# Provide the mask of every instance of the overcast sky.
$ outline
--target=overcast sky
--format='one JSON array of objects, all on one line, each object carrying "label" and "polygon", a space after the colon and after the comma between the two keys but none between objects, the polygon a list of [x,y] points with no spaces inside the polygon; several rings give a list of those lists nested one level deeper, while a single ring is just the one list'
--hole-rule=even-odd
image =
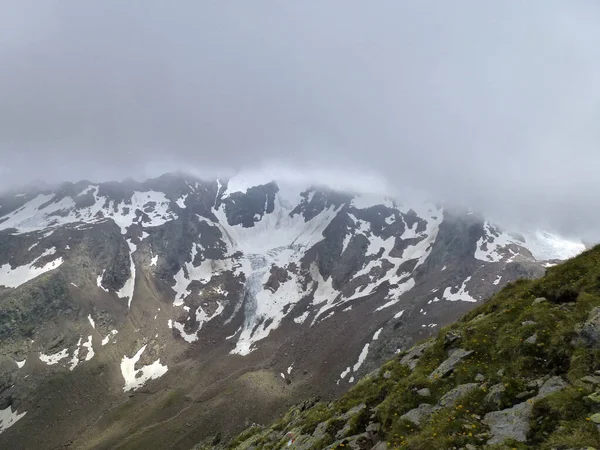
[{"label": "overcast sky", "polygon": [[0,3],[0,185],[5,186],[31,180],[120,179],[130,175],[138,178],[173,169],[187,169],[210,175],[267,165],[286,168],[281,173],[305,173],[318,178],[356,182],[372,189],[423,189],[442,200],[471,205],[503,220],[545,224],[564,232],[600,236],[600,3],[595,0],[461,1],[184,1],[53,1],[13,0]]}]

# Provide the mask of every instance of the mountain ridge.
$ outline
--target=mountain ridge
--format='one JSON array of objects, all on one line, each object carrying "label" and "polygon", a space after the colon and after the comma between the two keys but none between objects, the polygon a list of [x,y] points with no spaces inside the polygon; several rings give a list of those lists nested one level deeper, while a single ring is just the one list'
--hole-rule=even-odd
[{"label": "mountain ridge", "polygon": [[[219,425],[218,417],[230,417],[234,432],[250,417],[266,420],[311,389],[333,398],[388,356],[455,319],[512,280],[521,277],[539,277],[555,259],[538,261],[522,240],[505,233],[470,211],[448,211],[432,203],[405,204],[383,196],[359,196],[327,189],[281,189],[273,182],[229,192],[230,182],[206,181],[171,174],[144,182],[104,183],[68,183],[54,191],[34,190],[0,196],[0,287],[0,411],[21,415],[0,433],[0,439],[45,448],[41,435],[26,430],[51,425],[62,431],[51,445],[58,446],[72,441],[73,448],[115,448],[120,444],[142,449],[146,439],[154,439],[167,410],[186,411],[203,426],[187,426],[183,414],[172,419],[173,430],[185,432],[174,441],[162,440],[164,448],[188,448]],[[141,411],[132,423],[124,426],[119,419],[132,410]],[[244,407],[234,411],[226,403],[227,391]],[[249,386],[262,392],[257,400],[247,397]],[[555,257],[576,248],[563,243]],[[64,412],[79,404],[77,417]],[[148,437],[138,434],[140,429],[152,429]],[[32,410],[37,400],[46,406]]]}]

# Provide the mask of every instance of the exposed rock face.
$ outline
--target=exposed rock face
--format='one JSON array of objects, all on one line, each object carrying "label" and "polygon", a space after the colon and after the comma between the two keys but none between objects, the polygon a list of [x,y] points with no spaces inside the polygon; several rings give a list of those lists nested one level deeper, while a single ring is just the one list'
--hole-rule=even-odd
[{"label": "exposed rock face", "polygon": [[[216,433],[216,417],[226,417],[236,430],[247,420],[271,419],[289,401],[317,386],[320,394],[337,395],[398,350],[408,349],[414,340],[429,336],[520,275],[538,276],[544,273],[542,257],[538,262],[528,249],[529,243],[511,237],[472,213],[451,213],[431,203],[405,204],[390,198],[354,195],[323,189],[282,190],[275,182],[245,187],[237,181],[203,181],[180,175],[167,175],[141,183],[66,183],[53,190],[29,190],[0,196],[0,407],[10,407],[11,426],[0,433],[0,448],[9,440],[22,448],[58,447],[97,435],[104,448],[115,448],[128,439],[139,445],[180,448]],[[170,441],[153,428],[142,437],[134,432],[168,419],[181,433],[181,442]],[[127,430],[111,426],[121,421],[119,405],[147,413],[135,414]],[[405,355],[402,362],[414,369],[426,346]],[[49,426],[55,431],[49,437],[27,432]],[[256,388],[255,408],[246,407],[247,393]],[[190,436],[199,430],[185,423],[203,422],[202,436]],[[234,392],[233,399],[219,403],[225,392]],[[449,337],[448,348],[460,345],[459,339]],[[139,399],[135,391],[145,391],[149,400]],[[452,360],[439,374],[451,372]]]},{"label": "exposed rock face", "polygon": [[465,358],[472,354],[474,351],[469,351],[459,348],[452,352],[448,359],[446,360],[429,375],[429,379],[441,378],[447,375],[454,370],[454,367]]},{"label": "exposed rock face", "polygon": [[493,437],[486,442],[490,445],[504,442],[507,439],[513,439],[519,442],[525,442],[530,428],[529,422],[533,408],[533,404],[529,402],[524,402],[505,410],[488,413],[484,418],[484,422],[490,427],[490,432]]},{"label": "exposed rock face", "polygon": [[485,415],[484,421],[490,428],[490,432],[492,436],[487,443],[490,445],[504,442],[507,439],[513,439],[519,442],[525,442],[530,429],[530,422],[531,416],[535,402],[551,394],[567,387],[568,385],[561,377],[557,376],[550,378],[541,386],[537,395],[533,398],[504,410],[491,412]]},{"label": "exposed rock face", "polygon": [[453,407],[460,398],[477,389],[479,385],[476,383],[469,383],[465,384],[462,384],[451,390],[442,396],[439,401],[439,406],[444,407]]},{"label": "exposed rock face", "polygon": [[589,318],[585,323],[582,328],[579,334],[582,339],[590,346],[595,347],[600,347],[600,307],[596,307],[591,311]]},{"label": "exposed rock face", "polygon": [[434,406],[429,404],[420,404],[418,407],[411,410],[401,416],[401,419],[405,420],[412,423],[416,426],[420,426],[435,410]]}]

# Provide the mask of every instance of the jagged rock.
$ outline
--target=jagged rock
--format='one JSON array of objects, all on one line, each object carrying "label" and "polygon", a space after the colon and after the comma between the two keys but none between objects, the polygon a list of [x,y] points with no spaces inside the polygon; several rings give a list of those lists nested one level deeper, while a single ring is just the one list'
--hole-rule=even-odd
[{"label": "jagged rock", "polygon": [[502,398],[504,393],[506,389],[503,383],[499,383],[490,387],[490,388],[485,398],[485,401],[497,407],[501,405]]},{"label": "jagged rock", "polygon": [[455,343],[456,342],[461,340],[462,336],[458,332],[454,331],[450,331],[445,334],[444,339],[444,347],[448,347]]},{"label": "jagged rock", "polygon": [[478,373],[475,378],[475,381],[480,382],[486,381],[485,380],[485,376],[482,374]]},{"label": "jagged rock", "polygon": [[367,433],[363,433],[361,434],[338,440],[325,448],[331,450],[340,448],[342,443],[345,448],[353,450],[369,450],[373,447],[373,442]]},{"label": "jagged rock", "polygon": [[590,401],[595,404],[600,404],[600,392],[596,392],[587,396],[586,398]]},{"label": "jagged rock", "polygon": [[537,333],[535,333],[524,341],[524,343],[529,344],[535,344],[537,340]]},{"label": "jagged rock", "polygon": [[530,390],[532,391],[524,391],[517,394],[515,396],[516,399],[520,400],[534,396],[536,392],[535,390]]},{"label": "jagged rock", "polygon": [[584,324],[580,332],[579,331],[579,336],[584,342],[588,346],[592,347],[596,347],[600,346],[600,307],[595,307],[591,312],[588,319]]},{"label": "jagged rock", "polygon": [[470,383],[466,384],[462,384],[451,390],[441,397],[438,404],[442,407],[453,407],[460,398],[467,394],[471,392],[479,386],[477,383]]},{"label": "jagged rock", "polygon": [[383,441],[381,441],[371,448],[371,450],[388,450],[388,447],[387,442]]},{"label": "jagged rock", "polygon": [[452,353],[448,359],[438,366],[428,377],[430,379],[442,378],[451,372],[458,363],[473,353],[472,349],[469,351],[459,348]]},{"label": "jagged rock", "polygon": [[412,370],[415,368],[418,361],[423,355],[427,349],[429,349],[434,343],[434,341],[428,341],[421,344],[415,346],[410,349],[408,353],[401,358],[400,363],[408,367]]},{"label": "jagged rock", "polygon": [[429,404],[422,404],[399,417],[402,419],[412,423],[417,426],[420,426],[422,422],[430,416],[435,410],[434,406]]},{"label": "jagged rock", "polygon": [[506,439],[513,439],[519,442],[525,442],[529,431],[529,422],[535,402],[543,398],[568,386],[566,382],[558,375],[547,380],[540,389],[538,395],[524,402],[504,410],[491,412],[484,416],[483,422],[489,426],[492,438],[486,442],[490,445],[503,442]]},{"label": "jagged rock", "polygon": [[554,376],[547,380],[542,386],[539,390],[538,394],[535,398],[542,398],[549,395],[554,392],[561,390],[567,387],[569,385],[559,376]]},{"label": "jagged rock", "polygon": [[416,391],[416,392],[419,396],[424,397],[430,397],[431,395],[430,390],[427,388],[423,388]]},{"label": "jagged rock", "polygon": [[543,297],[537,297],[532,303],[532,305],[536,305],[540,303],[548,301],[547,300],[547,299]]},{"label": "jagged rock", "polygon": [[315,429],[312,435],[313,438],[320,439],[324,437],[327,433],[327,429],[329,424],[326,420],[325,422],[320,422]]},{"label": "jagged rock", "polygon": [[592,375],[588,375],[590,376],[585,376],[580,379],[582,382],[594,385],[600,385],[600,376]]},{"label": "jagged rock", "polygon": [[492,437],[487,442],[488,445],[498,444],[507,439],[513,439],[518,442],[525,442],[530,428],[529,423],[533,407],[533,403],[527,402],[523,402],[512,407],[501,411],[496,411],[488,413],[484,416],[483,423],[489,426]]},{"label": "jagged rock", "polygon": [[527,383],[526,387],[530,389],[539,389],[544,383],[548,378],[549,377],[541,377]]},{"label": "jagged rock", "polygon": [[350,409],[345,413],[338,417],[343,420],[348,420],[350,419],[359,413],[366,408],[366,404],[362,403]]},{"label": "jagged rock", "polygon": [[381,429],[381,424],[379,423],[371,423],[366,427],[366,431],[369,432],[374,433],[378,433]]},{"label": "jagged rock", "polygon": [[344,438],[350,434],[353,430],[354,424],[352,420],[355,416],[359,414],[366,408],[366,404],[362,403],[352,408],[342,415],[336,418],[346,422],[342,429],[337,432],[335,438],[340,439]]}]

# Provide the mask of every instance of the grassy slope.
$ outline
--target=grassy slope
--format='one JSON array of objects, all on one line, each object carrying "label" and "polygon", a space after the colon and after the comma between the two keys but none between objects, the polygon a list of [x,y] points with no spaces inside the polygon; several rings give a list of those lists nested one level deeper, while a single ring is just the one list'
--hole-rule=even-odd
[{"label": "grassy slope", "polygon": [[[280,449],[287,443],[287,433],[312,434],[319,423],[338,416],[352,407],[364,403],[369,407],[353,419],[353,434],[362,433],[369,422],[381,422],[382,433],[390,448],[413,449],[443,449],[460,448],[470,444],[480,448],[489,437],[489,430],[482,420],[484,414],[524,402],[516,396],[527,389],[527,383],[542,376],[559,375],[569,382],[569,387],[535,403],[527,443],[510,442],[485,448],[536,449],[583,448],[600,444],[600,432],[589,417],[599,410],[586,397],[594,392],[593,386],[579,380],[600,370],[600,348],[586,347],[575,339],[577,326],[586,321],[592,308],[600,305],[600,246],[560,265],[550,268],[544,278],[537,280],[521,280],[510,284],[486,303],[469,313],[458,322],[442,330],[413,371],[400,364],[401,354],[384,364],[380,370],[361,380],[340,399],[329,404],[319,403],[303,411],[297,406],[269,428],[255,427],[247,430],[224,448],[243,448]],[[485,383],[459,401],[455,407],[438,410],[420,429],[401,419],[401,415],[425,402],[415,391],[421,388],[428,387],[432,395],[426,402],[433,404],[446,392],[458,385],[473,382],[478,373],[485,375]],[[461,340],[453,346],[475,351],[458,365],[451,376],[429,381],[427,376],[448,357],[443,338],[450,331],[460,334]],[[334,442],[334,434],[343,424],[330,419],[326,436],[312,448],[323,448]],[[498,383],[504,384],[505,390],[496,406],[485,400],[489,387]],[[538,337],[535,345],[523,342],[535,333]],[[533,304],[536,297],[545,297],[549,301]],[[523,325],[526,320],[536,323]]]}]

